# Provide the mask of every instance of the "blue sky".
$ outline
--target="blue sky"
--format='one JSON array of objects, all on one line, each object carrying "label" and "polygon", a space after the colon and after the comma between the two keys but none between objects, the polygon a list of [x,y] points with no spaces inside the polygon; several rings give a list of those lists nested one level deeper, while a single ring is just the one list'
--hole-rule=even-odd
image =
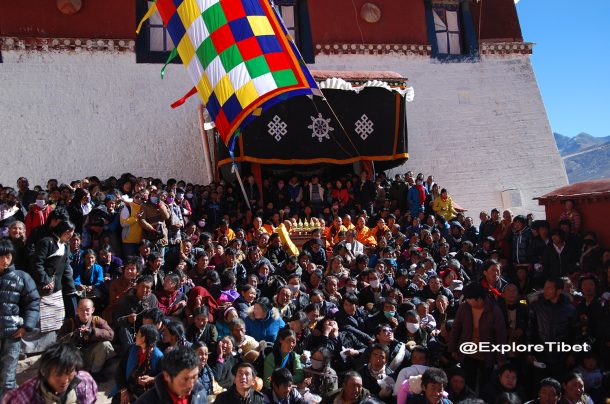
[{"label": "blue sky", "polygon": [[569,136],[573,136],[583,131],[594,136],[610,136],[610,2],[606,0],[569,1],[565,0],[520,0],[517,7],[523,35],[525,41],[537,43],[533,50],[532,61],[553,131]]}]

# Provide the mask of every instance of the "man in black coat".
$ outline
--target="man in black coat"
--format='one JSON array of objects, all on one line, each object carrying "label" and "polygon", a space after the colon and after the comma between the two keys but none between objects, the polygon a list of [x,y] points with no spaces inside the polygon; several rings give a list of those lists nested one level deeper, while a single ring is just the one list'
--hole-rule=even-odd
[{"label": "man in black coat", "polygon": [[343,300],[341,309],[336,313],[335,320],[337,321],[340,331],[344,331],[352,333],[361,342],[366,345],[372,344],[374,340],[366,330],[367,314],[363,309],[358,307],[359,300],[356,295],[350,293],[345,296]]},{"label": "man in black coat", "polygon": [[[563,342],[570,345],[575,343],[580,330],[579,321],[576,309],[563,293],[564,283],[560,277],[550,279],[545,282],[542,295],[534,302],[530,306],[528,318],[527,342],[531,344],[542,344],[550,342]],[[566,354],[555,351],[546,350],[528,358],[531,364],[535,359],[545,364],[547,369],[552,372],[560,372],[565,364]]]},{"label": "man in black coat", "polygon": [[200,367],[200,360],[195,351],[190,348],[184,347],[178,347],[167,352],[161,360],[160,366],[162,371],[155,379],[154,387],[137,399],[136,404],[153,404],[183,402],[184,400],[190,404],[207,404],[207,396],[203,388],[203,385],[199,383],[198,379]]},{"label": "man in black coat", "polygon": [[215,402],[217,404],[232,404],[239,403],[260,404],[264,404],[264,395],[254,389],[254,387],[256,376],[256,372],[252,364],[245,362],[236,366],[235,381],[233,385],[226,391],[217,396]]},{"label": "man in black coat", "polygon": [[303,398],[294,384],[294,380],[290,371],[286,368],[279,368],[274,370],[271,376],[271,388],[264,390],[264,399],[266,404],[305,404],[309,402]]}]

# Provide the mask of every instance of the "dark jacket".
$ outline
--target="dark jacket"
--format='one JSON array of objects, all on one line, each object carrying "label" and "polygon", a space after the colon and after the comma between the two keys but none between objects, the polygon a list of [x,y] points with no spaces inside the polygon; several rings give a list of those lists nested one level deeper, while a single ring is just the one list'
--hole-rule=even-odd
[{"label": "dark jacket", "polygon": [[526,264],[530,262],[532,257],[528,254],[531,252],[530,247],[533,238],[531,230],[529,226],[525,226],[521,231],[513,233],[512,241],[512,257],[513,263],[518,264]]},{"label": "dark jacket", "polygon": [[249,393],[249,397],[243,398],[237,391],[233,384],[228,390],[218,395],[215,400],[215,404],[264,404],[264,395],[261,393],[251,389]]},{"label": "dark jacket", "polygon": [[35,284],[31,277],[23,271],[16,270],[12,264],[7,269],[0,273],[0,300],[2,303],[0,306],[0,340],[9,337],[21,327],[29,331],[35,328],[38,322],[39,316],[40,297]]},{"label": "dark jacket", "polygon": [[[379,398],[379,394],[381,390],[380,386],[377,379],[372,376],[369,370],[369,365],[367,364],[358,370],[358,373],[362,376],[363,388],[368,390],[374,396]],[[386,368],[387,375],[395,379],[396,375],[393,374],[390,369]]]},{"label": "dark jacket", "polygon": [[235,308],[237,312],[239,317],[243,320],[245,320],[248,316],[248,311],[250,307],[250,304],[246,302],[244,298],[240,295],[232,304],[234,308]]},{"label": "dark jacket", "polygon": [[449,303],[449,307],[453,306],[455,302],[455,299],[452,292],[448,289],[443,286],[440,287],[439,291],[435,293],[431,291],[430,286],[426,284],[416,295],[423,301],[430,299],[436,300],[437,296],[440,295],[447,297]]},{"label": "dark jacket", "polygon": [[362,309],[358,307],[354,316],[350,316],[342,309],[337,312],[335,319],[337,321],[340,331],[344,331],[352,333],[363,343],[368,344],[373,338],[366,332],[367,313]]},{"label": "dark jacket", "polygon": [[225,388],[229,388],[233,386],[235,377],[232,372],[233,367],[241,362],[240,356],[232,354],[221,361],[219,360],[218,356],[210,357],[209,365],[212,370],[214,374],[214,377],[219,385]]},{"label": "dark jacket", "polygon": [[[154,387],[149,390],[137,399],[136,404],[149,404],[172,403],[173,401],[169,394],[162,374],[159,374],[155,379]],[[202,385],[198,382],[196,382],[190,395],[189,400],[189,404],[207,404],[207,395],[206,395]]]},{"label": "dark jacket", "polygon": [[354,197],[357,203],[359,203],[363,208],[367,206],[372,203],[374,199],[376,194],[375,189],[375,184],[367,179],[364,183],[358,182],[354,187]]},{"label": "dark jacket", "polygon": [[[573,344],[579,331],[579,321],[576,309],[562,293],[557,303],[553,303],[540,295],[539,299],[530,305],[527,332],[528,343],[540,344],[546,342],[564,342],[568,344]],[[551,356],[557,357],[557,355],[549,355],[549,360]]]},{"label": "dark jacket", "polygon": [[69,250],[67,244],[63,256],[51,256],[59,250],[58,241],[57,237],[45,237],[36,243],[35,249],[33,255],[31,256],[30,273],[40,292],[42,291],[42,287],[54,281],[54,288],[53,293],[61,290],[64,295],[71,294],[75,292],[74,282],[72,274],[72,269],[69,263]]},{"label": "dark jacket", "polygon": [[[129,325],[128,316],[133,313],[140,313],[146,309],[157,308],[158,306],[157,300],[155,295],[151,293],[148,297],[142,300],[139,300],[135,293],[136,289],[132,289],[124,296],[120,300],[115,311],[112,316],[113,320],[115,326],[125,326]],[[141,325],[141,314],[136,321],[136,329]]]},{"label": "dark jacket", "polygon": [[247,276],[247,272],[245,266],[240,263],[236,263],[234,267],[232,268],[225,267],[225,263],[219,265],[214,269],[220,274],[226,270],[231,270],[236,279],[236,284],[239,285],[246,283]]},{"label": "dark jacket", "polygon": [[272,389],[266,389],[263,391],[264,399],[265,404],[308,404],[310,401],[305,400],[296,388],[293,388],[286,399],[279,399],[274,393]]},{"label": "dark jacket", "polygon": [[575,256],[572,248],[566,242],[560,255],[557,252],[554,245],[551,241],[546,247],[542,259],[542,265],[546,276],[549,278],[568,275],[575,271],[575,265],[577,261],[577,257]]},{"label": "dark jacket", "polygon": [[[485,306],[479,321],[479,334],[481,342],[488,342],[494,344],[505,344],[507,339],[506,323],[500,307],[490,298],[485,299]],[[473,319],[471,306],[467,302],[463,302],[459,306],[454,320],[449,342],[449,352],[459,352],[458,348],[463,342],[473,342]],[[492,365],[495,361],[495,355],[500,359],[501,355],[487,352],[483,354],[488,365]]]}]

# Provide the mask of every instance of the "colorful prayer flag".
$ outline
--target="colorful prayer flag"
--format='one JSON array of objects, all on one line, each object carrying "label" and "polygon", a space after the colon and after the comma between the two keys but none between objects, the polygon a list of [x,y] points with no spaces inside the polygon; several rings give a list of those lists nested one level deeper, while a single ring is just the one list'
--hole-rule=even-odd
[{"label": "colorful prayer flag", "polygon": [[229,144],[230,139],[238,128],[252,120],[263,110],[289,97],[316,92],[317,86],[275,10],[267,0],[156,0],[156,7],[175,45],[184,65],[225,144]]}]

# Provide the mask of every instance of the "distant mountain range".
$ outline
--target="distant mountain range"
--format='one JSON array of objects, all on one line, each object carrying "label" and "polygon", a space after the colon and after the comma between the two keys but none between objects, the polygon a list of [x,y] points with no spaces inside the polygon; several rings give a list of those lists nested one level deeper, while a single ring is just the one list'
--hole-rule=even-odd
[{"label": "distant mountain range", "polygon": [[595,137],[586,133],[581,133],[573,137],[569,137],[558,133],[554,133],[554,138],[561,156],[564,160],[567,175],[570,183],[573,183],[595,179],[610,178],[610,136],[604,137]]}]

